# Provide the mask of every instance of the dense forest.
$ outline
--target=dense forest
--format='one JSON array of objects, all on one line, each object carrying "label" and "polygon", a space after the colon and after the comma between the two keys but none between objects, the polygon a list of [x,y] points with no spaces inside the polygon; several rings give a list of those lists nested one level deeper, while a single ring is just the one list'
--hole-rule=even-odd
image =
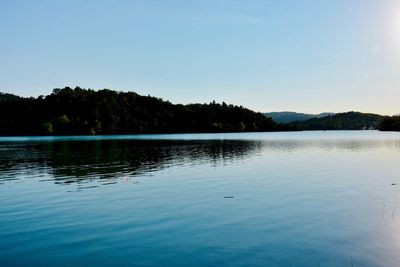
[{"label": "dense forest", "polygon": [[67,87],[62,89],[54,89],[51,95],[34,98],[24,98],[9,94],[0,94],[0,135],[62,135],[95,134],[122,134],[145,133],[235,132],[252,131],[267,131],[290,130],[289,126],[280,125],[262,114],[254,112],[241,106],[235,106],[224,103],[220,104],[214,102],[207,104],[174,104],[155,97],[139,95],[133,92],[118,92],[106,89],[97,91],[77,87],[73,89]]},{"label": "dense forest", "polygon": [[381,123],[380,128],[381,131],[400,131],[400,114],[399,116],[387,117],[385,117]]},{"label": "dense forest", "polygon": [[344,113],[340,113],[319,118],[314,118],[304,121],[300,121],[289,123],[288,126],[296,128],[300,130],[361,130],[376,129],[380,129],[381,123],[385,117],[380,115],[367,113],[353,112],[348,112]]}]

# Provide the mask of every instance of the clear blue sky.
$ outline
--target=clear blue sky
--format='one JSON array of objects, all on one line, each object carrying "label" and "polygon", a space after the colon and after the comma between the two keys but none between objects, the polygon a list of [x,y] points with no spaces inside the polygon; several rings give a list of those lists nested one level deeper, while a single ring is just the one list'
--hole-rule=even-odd
[{"label": "clear blue sky", "polygon": [[0,0],[0,91],[26,96],[36,96],[50,93],[53,88],[68,86],[98,89],[107,88],[153,95],[178,103],[221,101],[245,106],[258,111],[273,111],[290,110],[303,112],[342,111],[354,110],[387,114],[400,113],[400,0],[216,0],[188,1],[118,0],[34,0]]}]

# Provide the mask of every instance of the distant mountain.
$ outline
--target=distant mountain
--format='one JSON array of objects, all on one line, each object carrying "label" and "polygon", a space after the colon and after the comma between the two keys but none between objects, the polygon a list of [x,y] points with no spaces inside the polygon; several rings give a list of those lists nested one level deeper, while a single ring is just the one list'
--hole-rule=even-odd
[{"label": "distant mountain", "polygon": [[275,121],[279,123],[288,123],[296,121],[303,121],[314,118],[320,118],[332,115],[335,113],[324,112],[326,113],[314,114],[309,114],[293,112],[285,111],[283,112],[274,112],[264,113],[264,115],[271,118]]},{"label": "distant mountain", "polygon": [[315,118],[304,121],[300,121],[289,123],[290,126],[295,127],[300,130],[354,130],[379,129],[381,122],[387,117],[376,114],[365,113],[355,112],[348,112],[344,113],[340,113],[319,118]]}]

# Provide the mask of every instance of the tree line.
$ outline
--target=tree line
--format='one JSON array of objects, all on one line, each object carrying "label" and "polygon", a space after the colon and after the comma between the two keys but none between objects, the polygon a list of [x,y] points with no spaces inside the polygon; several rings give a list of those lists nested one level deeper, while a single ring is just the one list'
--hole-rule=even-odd
[{"label": "tree line", "polygon": [[254,112],[241,106],[229,105],[225,103],[219,104],[214,101],[207,104],[174,104],[152,96],[142,96],[133,92],[119,92],[107,89],[97,91],[88,89],[66,87],[62,89],[54,89],[50,95],[33,98],[26,98],[4,93],[0,93],[0,135],[66,135],[111,134],[162,133],[227,132],[242,132],[292,130],[291,127],[278,124],[271,119],[260,113]]},{"label": "tree line", "polygon": [[385,131],[400,131],[400,115],[397,116],[387,117],[381,122],[380,130]]}]

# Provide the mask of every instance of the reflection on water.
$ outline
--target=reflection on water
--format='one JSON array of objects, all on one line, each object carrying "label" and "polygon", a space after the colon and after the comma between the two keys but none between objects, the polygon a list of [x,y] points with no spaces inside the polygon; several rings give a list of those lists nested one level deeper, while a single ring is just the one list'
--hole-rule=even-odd
[{"label": "reflection on water", "polygon": [[97,179],[102,180],[107,184],[111,180],[148,174],[166,168],[185,164],[198,165],[210,164],[214,166],[247,159],[261,153],[303,153],[309,151],[321,150],[326,152],[333,151],[359,152],[382,149],[391,149],[400,151],[400,140],[382,140],[280,140],[195,140],[191,141],[165,140],[122,140],[86,141],[72,141],[29,143],[18,143],[12,142],[0,143],[0,183],[9,180],[17,179],[36,174],[43,173],[49,174],[59,184],[66,184],[92,181]]},{"label": "reflection on water", "polygon": [[400,135],[396,133],[362,132],[305,132],[299,133],[271,133],[204,135],[171,135],[115,137],[7,138],[0,139],[0,266],[249,266],[374,266],[397,267],[400,259]]},{"label": "reflection on water", "polygon": [[14,143],[1,146],[8,152],[0,154],[0,181],[15,179],[41,172],[48,174],[59,184],[67,184],[78,182],[92,181],[96,179],[109,180],[146,174],[172,166],[182,165],[186,163],[195,165],[208,164],[217,165],[240,160],[260,150],[262,146],[261,141],[199,141],[187,142],[171,141],[129,141],[106,141],[60,142],[24,144]]}]

